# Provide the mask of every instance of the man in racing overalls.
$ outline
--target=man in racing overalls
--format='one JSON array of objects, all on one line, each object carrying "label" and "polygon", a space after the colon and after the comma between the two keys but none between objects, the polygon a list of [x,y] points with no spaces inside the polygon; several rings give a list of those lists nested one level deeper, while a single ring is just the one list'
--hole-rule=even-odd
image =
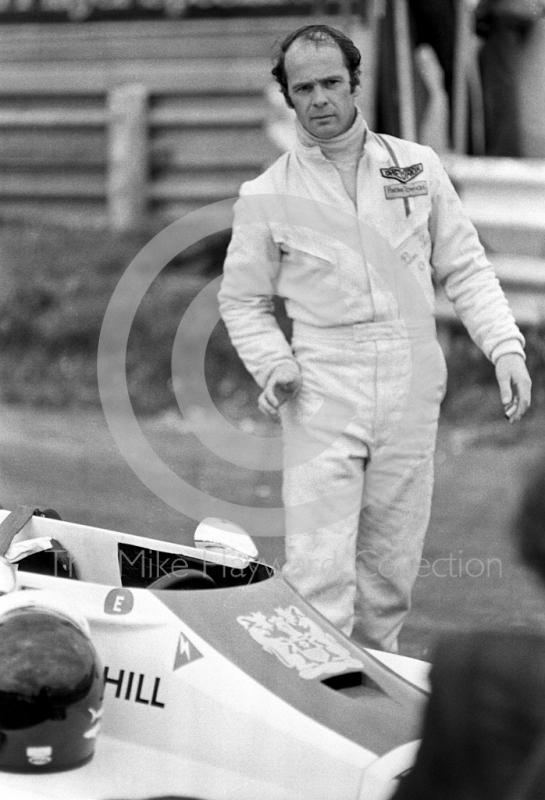
[{"label": "man in racing overalls", "polygon": [[[370,132],[354,102],[358,90],[360,54],[350,39],[329,26],[312,25],[296,31],[283,42],[273,73],[296,116],[298,144],[256,179],[241,186],[219,299],[221,314],[235,348],[263,391],[258,401],[262,411],[281,417],[284,449],[283,492],[286,520],[286,577],[302,595],[344,633],[369,646],[396,652],[398,635],[408,610],[430,515],[437,420],[446,382],[445,362],[435,336],[433,277],[441,282],[474,341],[494,364],[506,413],[512,421],[520,418],[530,403],[530,380],[525,365],[522,338],[494,273],[437,155],[429,147]],[[283,296],[294,329],[290,345],[284,336],[273,313],[273,295]]]}]

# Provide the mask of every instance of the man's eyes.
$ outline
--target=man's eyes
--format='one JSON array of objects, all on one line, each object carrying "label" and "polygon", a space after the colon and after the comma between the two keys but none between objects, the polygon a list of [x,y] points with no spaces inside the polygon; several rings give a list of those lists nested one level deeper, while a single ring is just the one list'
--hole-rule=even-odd
[{"label": "man's eyes", "polygon": [[[303,93],[307,92],[312,91],[313,85],[304,85],[297,87],[295,91],[298,93]],[[322,82],[323,86],[330,87],[340,83],[340,79],[327,79]]]}]

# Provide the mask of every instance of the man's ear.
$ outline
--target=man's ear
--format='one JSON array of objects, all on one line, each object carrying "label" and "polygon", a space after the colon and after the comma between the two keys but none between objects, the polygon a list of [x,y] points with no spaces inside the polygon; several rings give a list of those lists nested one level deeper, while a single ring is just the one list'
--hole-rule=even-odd
[{"label": "man's ear", "polygon": [[361,84],[358,84],[352,88],[352,93],[355,97],[361,93]]}]

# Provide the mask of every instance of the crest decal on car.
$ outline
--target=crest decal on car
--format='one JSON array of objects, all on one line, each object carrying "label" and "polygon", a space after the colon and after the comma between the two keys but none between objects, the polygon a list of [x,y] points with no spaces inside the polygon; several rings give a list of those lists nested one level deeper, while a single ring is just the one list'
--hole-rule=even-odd
[{"label": "crest decal on car", "polygon": [[238,616],[237,620],[263,648],[267,652],[275,655],[286,667],[297,670],[301,678],[314,679],[324,675],[338,674],[350,670],[359,670],[363,668],[362,662],[352,657],[349,650],[338,643],[336,639],[325,631],[315,622],[305,615],[294,605],[284,608],[276,608],[274,614],[267,616],[259,611],[251,614]]}]

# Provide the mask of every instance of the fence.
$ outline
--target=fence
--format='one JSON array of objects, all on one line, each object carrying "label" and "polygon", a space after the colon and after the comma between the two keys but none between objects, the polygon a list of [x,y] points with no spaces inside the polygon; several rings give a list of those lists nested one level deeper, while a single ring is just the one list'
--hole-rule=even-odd
[{"label": "fence", "polygon": [[[258,173],[276,151],[263,134],[265,103],[259,85],[255,104],[220,104],[216,97],[208,106],[202,99],[180,106],[173,95],[161,95],[137,82],[114,86],[104,94],[102,109],[94,97],[86,95],[87,107],[19,108],[0,114],[0,142],[4,142],[0,159],[6,163],[11,153],[6,132],[16,130],[17,167],[12,186],[5,179],[0,186],[0,201],[20,216],[23,201],[30,216],[66,217],[87,223],[108,224],[117,229],[134,228],[154,214],[166,222],[195,207],[237,194],[241,181]],[[545,162],[539,160],[483,159],[449,156],[443,160],[493,262],[516,317],[520,324],[539,325],[545,321]],[[437,315],[441,322],[453,320],[453,309],[440,288],[437,292]],[[56,164],[58,175],[43,171],[44,159],[50,171]],[[78,171],[67,175],[67,164],[77,165]],[[38,162],[31,150],[40,142]],[[27,154],[21,171],[21,150]]]},{"label": "fence", "polygon": [[[532,326],[545,324],[545,161],[536,159],[480,158],[449,156],[443,158],[444,164],[460,195],[466,210],[474,223],[505,291],[516,319],[520,324]],[[442,291],[437,291],[437,315],[439,320],[450,320],[453,316],[452,308]]]},{"label": "fence", "polygon": [[[241,182],[258,174],[278,153],[263,131],[269,107],[263,92],[269,81],[273,43],[298,26],[315,20],[341,24],[341,17],[280,17],[104,23],[0,26],[0,215],[50,217],[119,228],[138,225],[143,215],[168,221],[198,206],[237,194]],[[364,95],[372,99],[373,43],[370,29],[353,20],[350,32],[361,46],[364,63]]]},{"label": "fence", "polygon": [[262,131],[267,106],[262,93],[269,76],[271,43],[299,18],[244,20],[207,20],[112,24],[3,26],[0,34],[0,215],[73,220],[78,223],[127,227],[138,223],[143,211],[164,221],[179,216],[197,206],[236,194],[242,180],[255,176],[276,153]]},{"label": "fence", "polygon": [[[258,174],[277,152],[263,132],[268,105],[262,90],[269,78],[271,41],[309,18],[275,18],[156,23],[100,23],[84,26],[5,26],[0,33],[0,215],[63,220],[122,228],[138,226],[144,217],[167,222],[199,206],[237,194],[241,182]],[[519,322],[533,324],[545,322],[545,162],[540,160],[482,159],[454,157],[444,160],[499,274]],[[439,319],[452,319],[452,309],[440,291],[437,298]],[[361,42],[364,55],[372,49]]]}]

